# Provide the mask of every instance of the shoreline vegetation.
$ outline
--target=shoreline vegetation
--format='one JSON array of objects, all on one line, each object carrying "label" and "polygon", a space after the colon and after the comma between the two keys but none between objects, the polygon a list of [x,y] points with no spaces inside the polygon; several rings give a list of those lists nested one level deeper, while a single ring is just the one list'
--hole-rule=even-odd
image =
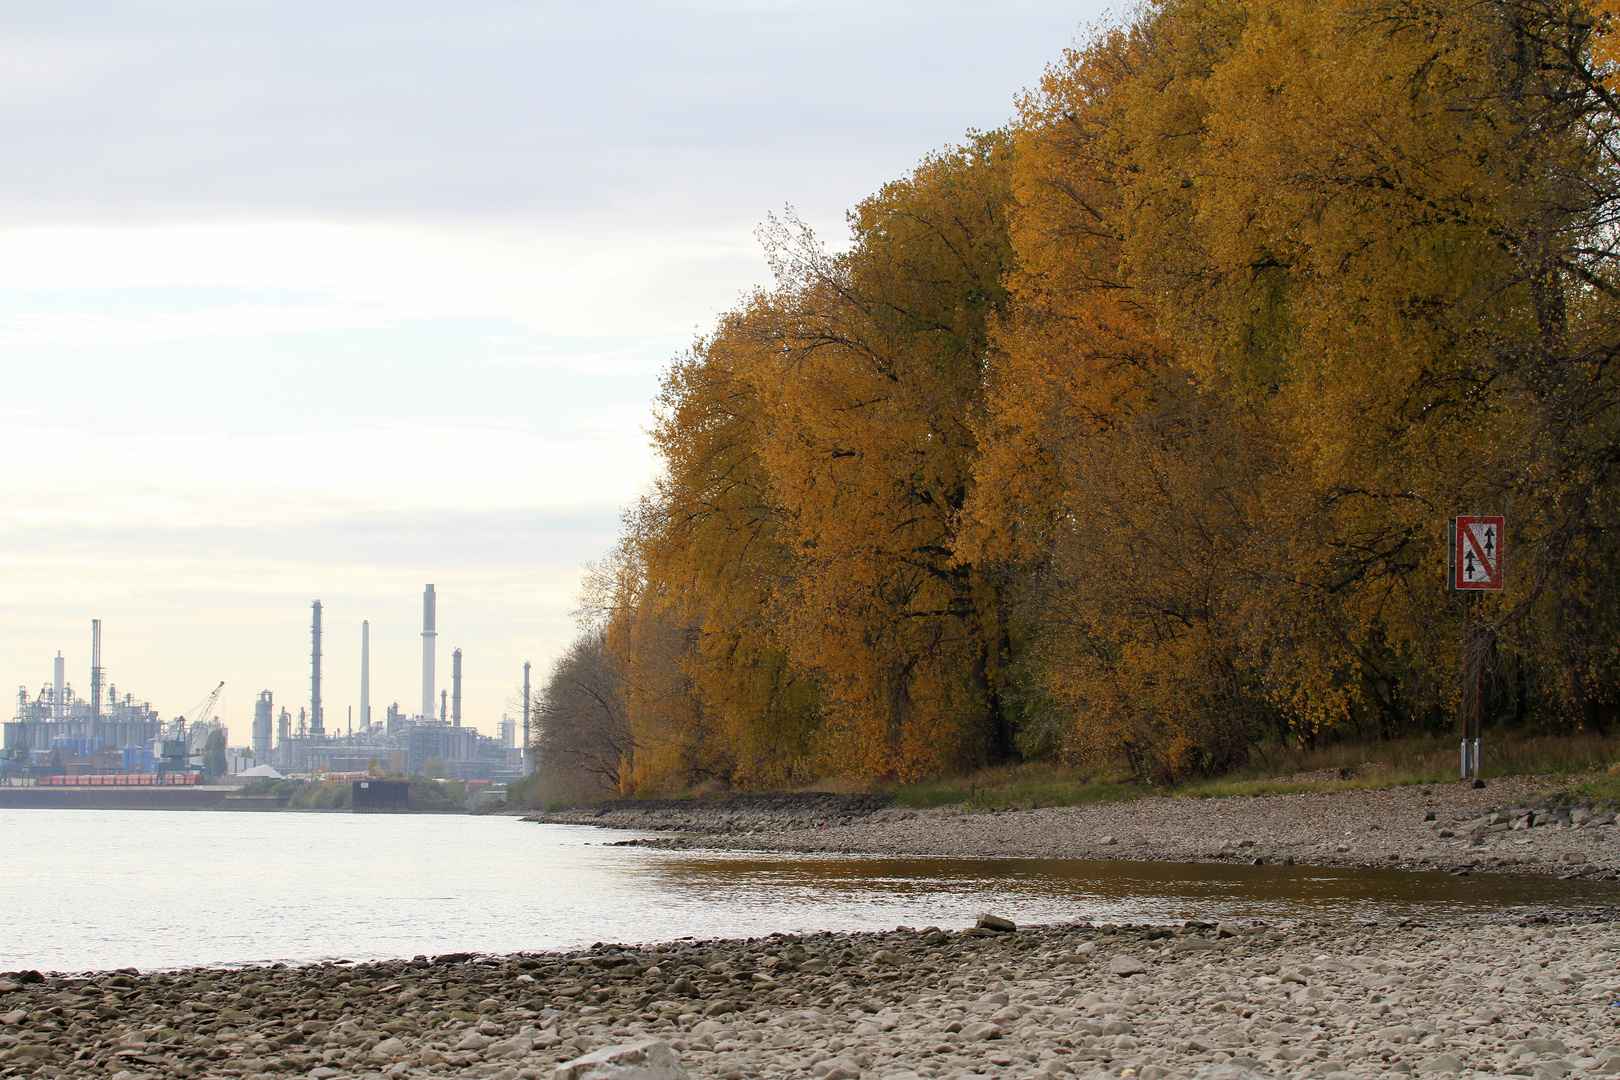
[{"label": "shoreline vegetation", "polygon": [[655,832],[654,846],[930,855],[1110,859],[1262,861],[1311,865],[1396,867],[1464,871],[1509,870],[1602,877],[1620,873],[1613,814],[1620,801],[1619,743],[1592,737],[1504,738],[1488,741],[1482,785],[1457,779],[1457,748],[1429,738],[1370,744],[1341,743],[1309,752],[1273,753],[1273,768],[1161,789],[1117,775],[1110,780],[1039,762],[984,771],[968,777],[872,789],[836,782],[797,792],[696,792],[674,799],[625,799],[523,806],[544,788],[513,786],[504,812],[533,820]]},{"label": "shoreline vegetation", "polygon": [[[1152,0],[1094,28],[1051,62],[1008,123],[932,153],[851,209],[847,242],[826,244],[789,211],[759,230],[773,278],[721,316],[666,368],[650,434],[662,470],[580,586],[577,636],[542,683],[534,714],[548,802],[669,797],[692,789],[791,790],[825,779],[960,802],[948,779],[1028,764],[1163,791],[1233,794],[1293,756],[1340,744],[1451,742],[1483,725],[1488,746],[1620,731],[1620,168],[1620,0],[1365,6],[1343,0]],[[1505,515],[1489,554],[1454,549],[1447,524],[1458,515]],[[1108,795],[1065,780],[1007,799],[1085,803]],[[1500,591],[1451,588],[1475,557],[1505,569]],[[1455,748],[1395,766],[1423,784],[1450,775]],[[1517,762],[1519,773],[1569,771]]]}]

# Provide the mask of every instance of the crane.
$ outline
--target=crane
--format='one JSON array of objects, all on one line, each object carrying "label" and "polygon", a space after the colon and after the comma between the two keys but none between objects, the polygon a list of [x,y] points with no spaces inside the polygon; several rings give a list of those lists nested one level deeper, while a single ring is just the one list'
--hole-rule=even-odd
[{"label": "crane", "polygon": [[[221,694],[224,684],[223,679],[207,697],[189,712],[190,723],[195,723],[201,720],[205,720],[210,716]],[[185,714],[175,719],[176,728],[173,737],[182,740],[186,739],[186,730],[188,718]]]}]

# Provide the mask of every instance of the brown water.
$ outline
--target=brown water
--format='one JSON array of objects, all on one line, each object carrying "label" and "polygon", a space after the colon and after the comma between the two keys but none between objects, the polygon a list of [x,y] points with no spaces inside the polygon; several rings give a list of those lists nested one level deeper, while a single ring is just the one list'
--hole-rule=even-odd
[{"label": "brown water", "polygon": [[462,951],[508,952],[582,948],[598,941],[637,942],[798,932],[965,926],[987,909],[1019,922],[1171,922],[1191,918],[1249,920],[1452,918],[1526,907],[1620,906],[1620,886],[1525,875],[1454,877],[1433,873],[1200,864],[698,853],[605,845],[631,835],[582,827],[535,825],[508,818],[317,814],[250,814],[125,811],[0,810],[0,836],[7,838],[0,906],[0,969],[73,970],[394,957]]}]

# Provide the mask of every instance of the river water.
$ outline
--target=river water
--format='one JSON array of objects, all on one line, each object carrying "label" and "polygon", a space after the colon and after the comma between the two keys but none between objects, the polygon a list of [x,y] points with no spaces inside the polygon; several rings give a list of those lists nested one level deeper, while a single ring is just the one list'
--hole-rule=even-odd
[{"label": "river water", "polygon": [[1381,918],[1395,915],[1450,916],[1518,906],[1620,905],[1620,886],[1523,875],[1456,877],[1434,873],[1201,864],[699,853],[606,845],[637,834],[494,817],[132,811],[0,810],[0,969],[82,970],[382,958],[461,951],[508,952],[580,948],[601,941],[633,942],[794,932],[964,926],[986,909],[1021,922],[1217,919]]}]

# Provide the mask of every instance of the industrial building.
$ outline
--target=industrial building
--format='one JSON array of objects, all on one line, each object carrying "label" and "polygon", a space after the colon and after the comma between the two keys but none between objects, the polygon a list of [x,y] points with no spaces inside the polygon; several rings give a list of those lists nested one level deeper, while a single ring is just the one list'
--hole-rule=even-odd
[{"label": "industrial building", "polygon": [[65,660],[59,651],[55,659],[53,680],[34,695],[26,686],[18,688],[16,713],[0,735],[0,777],[35,776],[43,773],[104,775],[108,774],[193,771],[193,760],[215,732],[225,730],[212,715],[222,683],[188,719],[183,716],[164,723],[148,701],[136,701],[131,693],[120,696],[102,664],[102,622],[92,619],[89,697],[80,697],[66,679]]},{"label": "industrial building", "polygon": [[[319,599],[311,604],[309,701],[299,706],[296,721],[285,704],[278,711],[273,691],[262,690],[255,701],[250,745],[229,749],[227,762],[235,766],[270,765],[283,774],[379,772],[418,775],[442,767],[444,777],[466,780],[505,780],[525,772],[521,753],[512,747],[518,726],[504,716],[494,738],[463,724],[462,692],[463,651],[453,650],[450,689],[440,691],[436,684],[436,594],[431,583],[423,593],[422,712],[407,717],[395,701],[381,722],[371,720],[370,621],[361,622],[359,726],[328,731],[322,697],[323,611]],[[192,770],[213,732],[226,730],[211,714],[223,683],[188,717],[162,721],[150,703],[123,696],[107,681],[101,659],[101,621],[93,620],[89,697],[80,699],[65,678],[65,660],[57,654],[53,681],[36,694],[19,687],[16,718],[5,724],[0,759],[0,778],[38,775],[43,771],[78,773],[148,773]]]},{"label": "industrial building", "polygon": [[466,780],[503,780],[519,776],[522,763],[511,760],[505,734],[489,737],[462,722],[462,649],[452,652],[451,689],[439,691],[436,681],[436,594],[433,584],[426,585],[423,596],[422,665],[422,711],[407,717],[396,702],[388,706],[383,722],[372,722],[370,694],[370,621],[361,624],[359,727],[346,734],[328,734],[321,719],[322,608],[318,600],[311,607],[311,693],[308,707],[301,707],[296,728],[284,708],[274,747],[261,756],[258,735],[262,722],[267,737],[274,698],[268,689],[260,694],[255,719],[254,756],[284,773],[317,772],[367,772],[423,774],[435,758],[447,777]]}]

